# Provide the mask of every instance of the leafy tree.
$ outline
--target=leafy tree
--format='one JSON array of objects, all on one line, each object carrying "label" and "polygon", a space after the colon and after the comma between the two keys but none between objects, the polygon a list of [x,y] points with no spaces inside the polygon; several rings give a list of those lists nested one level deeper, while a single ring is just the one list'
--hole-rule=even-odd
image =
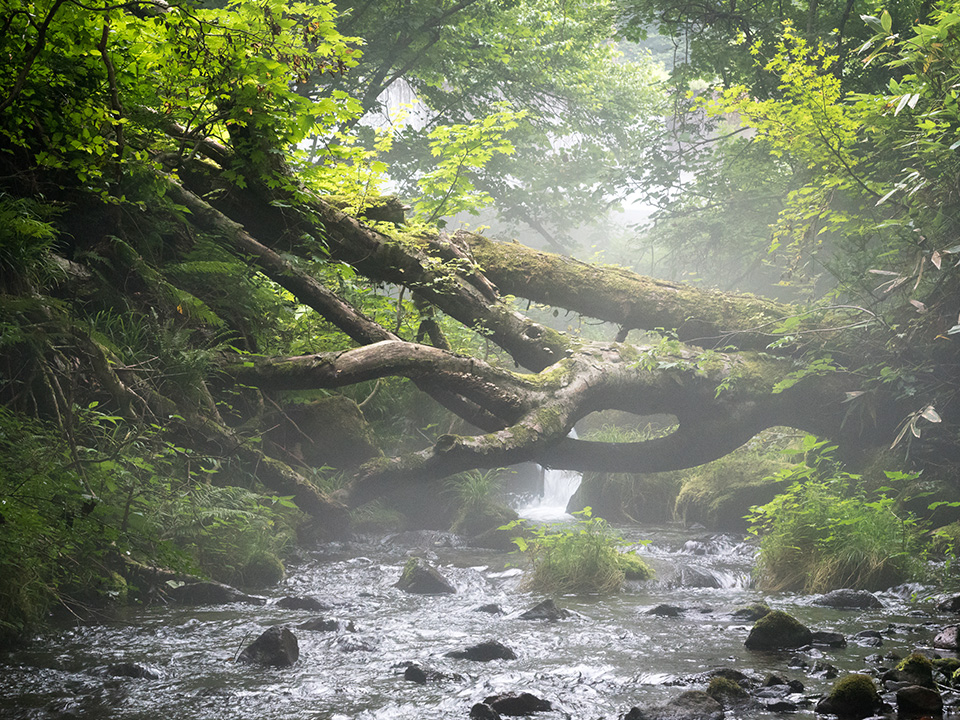
[{"label": "leafy tree", "polygon": [[411,195],[433,160],[430,147],[443,127],[457,127],[487,117],[495,107],[526,115],[509,136],[515,151],[467,174],[471,184],[494,199],[500,218],[516,226],[532,227],[546,243],[558,248],[571,246],[570,228],[602,215],[629,192],[644,140],[659,123],[658,71],[646,61],[625,61],[613,46],[615,6],[610,0],[483,2],[464,0],[439,3],[419,1],[402,3],[340,2],[337,8],[344,14],[343,32],[362,36],[366,42],[358,70],[344,75],[314,78],[301,92],[325,94],[331,87],[351,93],[372,123],[383,122],[391,91],[407,87],[418,101],[410,122],[398,126],[388,155],[390,173],[403,194]]}]

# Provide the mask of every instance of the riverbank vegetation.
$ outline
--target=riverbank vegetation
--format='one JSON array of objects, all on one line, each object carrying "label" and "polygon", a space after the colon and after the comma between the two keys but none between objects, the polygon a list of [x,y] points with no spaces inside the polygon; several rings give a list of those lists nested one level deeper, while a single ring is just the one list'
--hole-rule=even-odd
[{"label": "riverbank vegetation", "polygon": [[[836,443],[843,457],[862,463],[881,447],[893,476],[918,473],[939,499],[938,524],[956,522],[956,469],[960,464],[957,143],[960,122],[953,77],[960,51],[956,6],[907,2],[863,18],[822,4],[753,8],[733,24],[666,10],[657,0],[406,3],[396,15],[375,13],[376,3],[229,0],[224,4],[145,0],[120,5],[72,0],[0,0],[0,53],[10,64],[0,85],[0,629],[18,633],[57,605],[73,609],[151,597],[164,578],[196,573],[253,585],[282,578],[284,553],[293,543],[345,537],[353,526],[399,529],[425,520],[473,533],[475,516],[490,513],[490,469],[530,463],[605,475],[634,520],[647,520],[637,507],[679,490],[672,510],[692,522],[720,522],[734,487],[789,490],[753,516],[766,532],[763,567],[771,585],[795,583],[776,571],[804,532],[824,567],[816,582],[880,584],[900,575],[913,523],[892,498],[849,469],[763,467],[748,445],[766,429],[785,426]],[[540,545],[565,559],[538,565],[579,565],[583,544],[594,587],[613,587],[623,576],[606,523],[592,517]],[[671,420],[666,433],[571,438],[575,424],[603,410]],[[659,34],[690,50],[666,68],[633,43]],[[640,196],[648,202],[639,226],[609,225],[612,212]],[[618,253],[618,267],[547,253],[511,240],[515,231],[526,241],[594,260]],[[417,95],[404,121],[386,99],[400,87]],[[677,475],[637,484],[637,474],[699,472],[681,489]],[[735,482],[748,465],[765,482]],[[481,211],[494,228],[467,227]]]},{"label": "riverbank vegetation", "polygon": [[[527,585],[531,591],[548,595],[572,593],[608,593],[620,591],[625,579],[647,580],[653,577],[653,570],[635,554],[622,549],[623,539],[603,518],[593,516],[588,508],[577,513],[576,522],[543,524],[528,528],[525,537],[514,537],[514,543],[520,552],[528,556],[531,564],[531,574]],[[511,530],[522,525],[518,520],[504,529]]]}]

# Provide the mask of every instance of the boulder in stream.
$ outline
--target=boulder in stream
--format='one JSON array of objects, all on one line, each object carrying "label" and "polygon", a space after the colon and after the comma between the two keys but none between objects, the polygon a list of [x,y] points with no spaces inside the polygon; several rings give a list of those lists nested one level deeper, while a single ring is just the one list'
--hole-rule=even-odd
[{"label": "boulder in stream", "polygon": [[266,598],[248,595],[226,584],[210,581],[203,581],[177,585],[166,590],[167,596],[174,602],[185,605],[212,605],[232,603],[241,603],[257,605],[266,605]]},{"label": "boulder in stream", "polygon": [[667,604],[659,604],[645,613],[648,615],[663,617],[679,617],[685,612],[685,608],[680,607]]},{"label": "boulder in stream", "polygon": [[951,650],[960,650],[960,626],[956,625],[952,625],[943,628],[935,637],[932,644],[935,648]]},{"label": "boulder in stream", "polygon": [[888,689],[899,689],[903,687],[914,685],[935,689],[936,685],[933,676],[934,666],[930,659],[916,652],[904,659],[893,669],[886,672],[881,676],[881,680]]},{"label": "boulder in stream", "polygon": [[414,594],[455,594],[456,590],[438,570],[419,558],[411,558],[406,564],[399,580],[395,586],[406,592]]},{"label": "boulder in stream", "polygon": [[543,601],[519,615],[519,619],[530,620],[542,620],[554,622],[573,616],[571,612],[565,609],[558,607],[553,599],[548,599]]},{"label": "boulder in stream", "polygon": [[511,660],[518,658],[513,650],[499,642],[494,640],[490,640],[466,648],[462,650],[452,651],[445,654],[446,657],[483,662],[499,659]]},{"label": "boulder in stream", "polygon": [[333,619],[328,619],[318,617],[306,621],[296,626],[299,629],[308,631],[325,632],[339,632],[343,631],[350,632],[357,632],[357,628],[352,621],[345,622]]},{"label": "boulder in stream", "polygon": [[834,608],[847,609],[876,609],[884,607],[883,603],[871,593],[865,590],[837,589],[820,596],[813,601],[816,604]]},{"label": "boulder in stream", "polygon": [[299,657],[299,648],[297,638],[287,627],[279,626],[272,626],[265,631],[241,652],[237,659],[240,662],[276,667],[289,667],[296,663]]},{"label": "boulder in stream", "polygon": [[831,714],[846,718],[865,718],[873,715],[879,711],[882,705],[882,701],[872,678],[862,674],[851,674],[845,676],[836,682],[828,695],[817,704],[815,711],[819,714]]},{"label": "boulder in stream", "polygon": [[960,613],[960,595],[949,597],[942,600],[937,604],[936,609],[938,612],[947,613]]},{"label": "boulder in stream", "polygon": [[664,705],[644,708],[634,707],[624,716],[624,720],[721,720],[724,716],[723,709],[720,703],[705,692],[695,690],[686,692]]},{"label": "boulder in stream", "polygon": [[835,648],[845,648],[847,644],[846,638],[841,633],[829,631],[813,631],[812,644]]},{"label": "boulder in stream", "polygon": [[330,610],[331,606],[327,605],[316,598],[307,596],[286,596],[277,601],[277,606],[284,609],[295,610],[304,610],[320,612]]},{"label": "boulder in stream", "polygon": [[915,685],[900,688],[896,693],[897,715],[900,720],[907,718],[927,718],[941,716],[943,712],[943,701],[939,692],[932,688]]},{"label": "boulder in stream", "polygon": [[487,704],[483,703],[476,703],[471,708],[469,716],[471,720],[501,720],[501,716]]},{"label": "boulder in stream", "polygon": [[487,705],[500,715],[515,716],[525,716],[540,712],[548,712],[553,709],[552,704],[530,693],[513,693],[491,696],[484,699],[483,704]]},{"label": "boulder in stream", "polygon": [[753,650],[769,650],[801,647],[810,644],[814,638],[811,630],[787,613],[778,610],[774,610],[757,621],[751,630],[745,642],[747,648]]}]

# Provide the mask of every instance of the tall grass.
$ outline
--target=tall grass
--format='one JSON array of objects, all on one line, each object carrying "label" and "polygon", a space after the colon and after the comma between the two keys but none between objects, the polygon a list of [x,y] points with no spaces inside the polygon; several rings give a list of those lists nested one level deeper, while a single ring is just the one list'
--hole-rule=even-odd
[{"label": "tall grass", "polygon": [[543,525],[534,529],[529,538],[515,537],[514,542],[521,551],[533,556],[533,573],[528,583],[531,590],[547,594],[584,593],[611,593],[621,589],[627,570],[633,579],[651,578],[652,572],[636,555],[621,552],[622,538],[604,519],[590,516],[590,508],[578,514],[579,518],[576,523]]},{"label": "tall grass", "polygon": [[[769,503],[750,509],[751,532],[761,537],[758,566],[760,585],[769,590],[793,590],[819,592],[845,587],[872,590],[882,589],[905,581],[920,573],[918,530],[913,516],[898,509],[896,501],[887,495],[891,487],[868,491],[859,475],[850,474],[837,466],[830,457],[831,448],[809,437],[798,452],[806,453],[808,461],[780,471],[776,477],[791,482],[786,490]],[[899,473],[886,473],[891,480],[914,477]]]}]

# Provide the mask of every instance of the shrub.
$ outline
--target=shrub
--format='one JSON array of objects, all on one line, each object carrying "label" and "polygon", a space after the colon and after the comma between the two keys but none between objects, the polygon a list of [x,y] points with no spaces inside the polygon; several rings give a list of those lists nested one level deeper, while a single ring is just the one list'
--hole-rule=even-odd
[{"label": "shrub", "polygon": [[[783,493],[765,505],[752,508],[748,517],[752,533],[760,536],[759,583],[768,590],[799,590],[807,592],[822,592],[837,588],[882,589],[905,581],[920,571],[915,553],[918,535],[915,522],[907,512],[898,515],[896,501],[885,494],[889,487],[868,492],[860,476],[848,473],[839,468],[829,456],[833,448],[808,436],[798,452],[807,455],[807,462],[791,466],[774,476],[791,483]],[[890,479],[909,477],[898,473],[886,473]]]},{"label": "shrub", "polygon": [[[619,551],[623,539],[601,518],[591,517],[590,508],[577,513],[578,520],[571,524],[552,524],[539,526],[533,529],[529,539],[519,537],[513,539],[520,551],[530,553],[533,558],[533,573],[529,582],[530,589],[544,594],[561,593],[605,593],[618,591],[624,582],[626,569],[650,577],[653,572],[638,558]],[[515,527],[518,523],[511,523],[508,528]]]}]

